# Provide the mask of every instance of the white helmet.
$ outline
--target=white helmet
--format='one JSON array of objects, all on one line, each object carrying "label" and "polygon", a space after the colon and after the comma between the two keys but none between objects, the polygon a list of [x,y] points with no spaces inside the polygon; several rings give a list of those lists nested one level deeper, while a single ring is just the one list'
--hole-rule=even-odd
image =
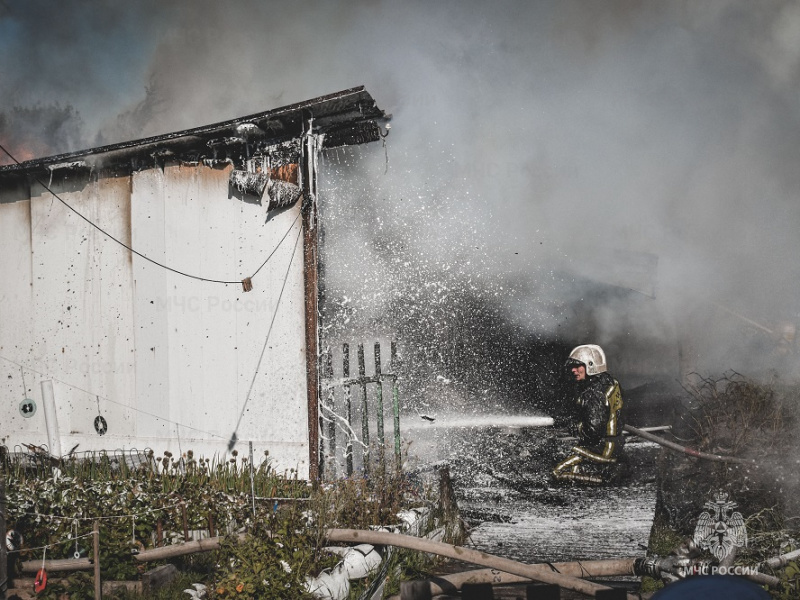
[{"label": "white helmet", "polygon": [[592,376],[606,371],[607,369],[605,353],[600,346],[592,344],[588,344],[578,346],[572,350],[569,356],[568,362],[575,361],[581,363],[585,366],[587,376]]}]

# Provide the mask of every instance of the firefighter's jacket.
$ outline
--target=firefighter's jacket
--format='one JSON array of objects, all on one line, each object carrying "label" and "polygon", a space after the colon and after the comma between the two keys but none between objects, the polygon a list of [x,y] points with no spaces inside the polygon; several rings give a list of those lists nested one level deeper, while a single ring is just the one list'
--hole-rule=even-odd
[{"label": "firefighter's jacket", "polygon": [[618,382],[609,374],[605,372],[586,379],[577,398],[578,412],[578,420],[577,433],[582,445],[588,447],[598,447],[609,441],[617,449],[622,446],[623,418],[622,412],[623,406],[622,392]]}]

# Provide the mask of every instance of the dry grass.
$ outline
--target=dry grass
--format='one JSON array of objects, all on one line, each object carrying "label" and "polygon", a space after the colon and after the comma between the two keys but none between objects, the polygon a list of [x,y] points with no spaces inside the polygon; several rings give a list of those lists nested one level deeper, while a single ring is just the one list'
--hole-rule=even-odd
[{"label": "dry grass", "polygon": [[701,450],[738,456],[761,457],[775,454],[783,450],[791,440],[791,435],[794,430],[794,416],[788,408],[790,399],[796,395],[796,390],[780,385],[778,381],[758,383],[734,372],[730,372],[718,379],[696,375],[685,388],[693,398],[698,408],[693,415],[693,429]]}]

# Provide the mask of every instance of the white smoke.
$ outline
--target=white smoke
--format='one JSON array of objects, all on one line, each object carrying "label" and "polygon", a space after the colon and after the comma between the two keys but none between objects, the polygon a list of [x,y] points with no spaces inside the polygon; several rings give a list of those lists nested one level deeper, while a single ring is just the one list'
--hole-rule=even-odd
[{"label": "white smoke", "polygon": [[[677,376],[679,341],[697,369],[758,370],[773,364],[794,368],[797,349],[778,333],[799,319],[798,210],[800,116],[796,99],[800,58],[800,9],[790,1],[641,2],[307,2],[301,8],[286,2],[155,2],[91,5],[69,0],[54,12],[45,1],[8,2],[0,10],[0,91],[8,106],[58,102],[77,109],[85,123],[87,139],[108,143],[216,122],[363,84],[394,119],[385,154],[378,144],[362,151],[353,171],[328,159],[331,186],[356,206],[337,234],[331,222],[327,287],[333,303],[355,298],[362,323],[379,323],[393,304],[382,280],[394,281],[392,289],[442,304],[449,289],[466,291],[522,337],[565,346],[590,341],[606,345],[618,369],[640,378],[646,370]],[[376,291],[365,292],[358,267],[365,256],[375,258],[367,268]],[[337,188],[336,167],[359,184],[358,190]]]}]

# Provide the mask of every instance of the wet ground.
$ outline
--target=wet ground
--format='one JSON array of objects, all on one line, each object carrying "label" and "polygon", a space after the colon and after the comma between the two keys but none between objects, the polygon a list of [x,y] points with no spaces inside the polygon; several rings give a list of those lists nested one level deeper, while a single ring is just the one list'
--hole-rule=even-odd
[{"label": "wet ground", "polygon": [[411,430],[409,452],[416,457],[421,468],[448,463],[462,516],[472,528],[468,545],[488,553],[528,563],[599,559],[644,556],[654,513],[656,497],[655,468],[658,446],[644,441],[631,441],[626,446],[628,465],[627,473],[619,486],[591,486],[554,483],[549,476],[552,466],[568,454],[574,441],[560,440],[559,433],[551,427],[490,426],[491,418],[481,425],[465,427],[439,426],[434,422]]}]

